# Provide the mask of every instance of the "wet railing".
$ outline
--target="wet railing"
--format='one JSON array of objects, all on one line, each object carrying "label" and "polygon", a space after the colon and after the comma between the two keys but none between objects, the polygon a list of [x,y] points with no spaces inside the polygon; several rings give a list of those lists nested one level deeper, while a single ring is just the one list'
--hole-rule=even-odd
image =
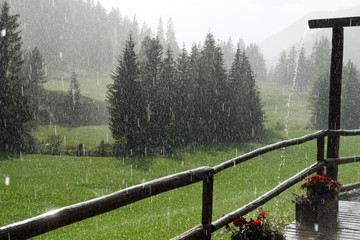
[{"label": "wet railing", "polygon": [[[356,162],[360,161],[360,156],[330,159],[324,159],[324,138],[327,136],[351,136],[360,135],[360,130],[325,130],[301,137],[283,141],[260,148],[220,164],[214,167],[203,167],[175,174],[127,188],[111,194],[87,201],[58,209],[26,220],[5,226],[0,228],[0,240],[17,239],[25,239],[36,236],[67,225],[119,208],[149,197],[153,196],[181,187],[193,184],[199,182],[203,181],[202,198],[202,223],[172,239],[211,239],[211,234],[237,218],[253,211],[303,179],[307,176],[322,169],[328,164],[343,164]],[[274,188],[253,201],[238,209],[213,222],[212,219],[214,175],[231,167],[263,154],[286,147],[297,145],[317,139],[317,162],[281,183]],[[348,191],[360,187],[360,183],[354,183],[342,187],[340,191]]]}]

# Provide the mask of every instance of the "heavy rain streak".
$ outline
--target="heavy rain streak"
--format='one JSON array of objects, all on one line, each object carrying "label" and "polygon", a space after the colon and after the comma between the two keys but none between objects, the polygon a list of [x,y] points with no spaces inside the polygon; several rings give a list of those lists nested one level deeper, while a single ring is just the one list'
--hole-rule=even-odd
[{"label": "heavy rain streak", "polygon": [[[359,157],[344,159],[348,164],[337,168],[337,163],[322,169],[327,154],[334,162],[339,157],[357,156],[360,143],[357,131],[360,127],[360,51],[359,47],[360,25],[360,4],[354,0],[345,0],[340,2],[297,0],[287,3],[260,1],[193,1],[187,0],[168,3],[163,1],[55,0],[0,0],[0,179],[0,239],[25,239],[35,237],[46,239],[171,239],[191,229],[187,234],[195,234],[193,239],[286,239],[292,222],[301,222],[295,212],[292,193],[309,195],[298,181],[323,171],[345,185],[360,181]],[[309,27],[309,19],[325,19],[326,24],[333,23],[328,18],[353,17],[344,32],[343,51],[334,52],[333,27]],[[349,136],[328,136],[328,129],[346,129]],[[323,230],[322,222],[316,221],[309,227],[318,233]],[[333,124],[333,104],[337,104],[338,118]],[[334,76],[340,76],[337,89],[334,96]],[[355,189],[352,194],[360,196]]]}]

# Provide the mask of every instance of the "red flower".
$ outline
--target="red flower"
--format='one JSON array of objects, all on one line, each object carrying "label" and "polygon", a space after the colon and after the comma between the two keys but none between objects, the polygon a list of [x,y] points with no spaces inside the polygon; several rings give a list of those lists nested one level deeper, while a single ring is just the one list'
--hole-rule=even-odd
[{"label": "red flower", "polygon": [[260,219],[257,219],[254,221],[254,225],[258,227],[261,226],[261,220]]},{"label": "red flower", "polygon": [[244,226],[247,222],[244,218],[240,217],[240,218],[234,220],[233,222],[234,226],[239,227],[240,226]]},{"label": "red flower", "polygon": [[260,217],[265,219],[266,218],[266,214],[265,211],[263,211],[260,213]]}]

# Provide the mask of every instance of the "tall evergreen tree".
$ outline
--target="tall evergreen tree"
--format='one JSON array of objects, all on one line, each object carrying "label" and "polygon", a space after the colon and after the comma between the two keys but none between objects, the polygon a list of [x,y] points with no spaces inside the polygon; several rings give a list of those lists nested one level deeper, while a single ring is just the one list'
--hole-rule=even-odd
[{"label": "tall evergreen tree", "polygon": [[140,60],[140,73],[141,83],[143,91],[145,104],[147,113],[147,122],[146,137],[148,146],[148,150],[153,150],[165,147],[163,142],[165,138],[163,129],[163,125],[161,125],[161,121],[163,109],[162,101],[160,97],[159,81],[161,70],[162,65],[162,61],[163,49],[158,38],[145,38],[142,45],[141,50],[142,54]]},{"label": "tall evergreen tree", "polygon": [[139,155],[144,154],[145,150],[144,135],[144,130],[146,122],[145,115],[145,110],[139,78],[139,67],[135,50],[135,44],[130,34],[130,36],[126,43],[122,56],[118,58],[118,64],[114,72],[111,76],[114,82],[113,84],[109,85],[107,98],[109,114],[110,114],[110,129],[114,138],[117,142],[119,146],[123,146],[123,154],[130,155]]},{"label": "tall evergreen tree", "polygon": [[355,65],[349,60],[345,67],[343,71],[342,90],[341,114],[341,128],[346,129],[359,129],[360,127],[359,118],[360,120],[360,90],[359,73]]},{"label": "tall evergreen tree", "polygon": [[245,50],[246,56],[247,56],[251,66],[254,73],[255,79],[259,81],[266,81],[267,79],[267,73],[265,60],[263,55],[260,51],[258,45],[253,43],[246,47],[246,52]]},{"label": "tall evergreen tree", "polygon": [[29,131],[26,127],[26,123],[32,119],[32,115],[28,105],[26,97],[24,94],[24,86],[22,85],[21,72],[22,65],[21,54],[21,40],[18,19],[19,15],[11,15],[8,2],[4,2],[1,7],[0,20],[0,95],[0,149],[5,150],[10,150],[15,151],[25,149],[31,140]]},{"label": "tall evergreen tree", "polygon": [[24,54],[24,62],[22,70],[22,74],[24,79],[24,85],[26,89],[25,93],[28,97],[30,106],[36,118],[38,118],[40,105],[40,101],[42,97],[44,90],[43,84],[47,81],[45,75],[44,64],[44,60],[38,48],[36,46],[31,52]]},{"label": "tall evergreen tree", "polygon": [[310,70],[310,64],[308,59],[306,56],[305,52],[305,48],[302,46],[301,50],[300,48],[299,56],[297,64],[297,69],[295,83],[295,89],[298,91],[307,91],[310,87],[310,77],[311,79]]},{"label": "tall evergreen tree", "polygon": [[330,72],[330,60],[331,54],[330,43],[328,39],[326,37],[322,36],[320,40],[315,42],[312,51],[310,58],[311,64],[309,72],[311,72],[312,80],[311,78],[311,83],[312,83],[317,79],[319,74],[320,75],[329,74]]},{"label": "tall evergreen tree", "polygon": [[168,20],[166,30],[166,40],[165,49],[166,49],[170,48],[172,51],[174,56],[176,56],[181,53],[181,51],[177,42],[176,39],[174,27],[171,16]]},{"label": "tall evergreen tree", "polygon": [[311,126],[315,129],[328,129],[328,123],[329,89],[329,73],[323,73],[318,75],[317,79],[314,81],[309,97],[310,119]]},{"label": "tall evergreen tree", "polygon": [[263,131],[263,112],[260,97],[257,88],[254,75],[249,61],[244,52],[242,52],[238,47],[232,67],[229,74],[229,83],[231,87],[231,107],[229,111],[231,130],[232,141],[242,141],[252,139],[260,136]]},{"label": "tall evergreen tree", "polygon": [[81,123],[82,119],[80,119],[81,115],[80,110],[81,112],[81,99],[80,86],[78,82],[76,73],[74,71],[71,76],[69,88],[67,95],[68,102],[67,109],[67,125],[72,127],[76,127],[81,125]]},{"label": "tall evergreen tree", "polygon": [[282,51],[278,62],[274,69],[273,76],[271,77],[272,81],[276,82],[280,84],[289,84],[288,77],[288,67],[287,56],[286,51]]}]

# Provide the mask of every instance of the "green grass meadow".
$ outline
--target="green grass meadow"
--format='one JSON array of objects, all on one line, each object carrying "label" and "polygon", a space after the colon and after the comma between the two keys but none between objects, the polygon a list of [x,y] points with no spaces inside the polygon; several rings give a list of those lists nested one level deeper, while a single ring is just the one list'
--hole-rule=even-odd
[{"label": "green grass meadow", "polygon": [[[16,155],[0,154],[0,226],[29,218],[48,211],[105,195],[138,184],[172,174],[203,166],[214,166],[232,158],[273,142],[305,135],[313,131],[303,129],[308,123],[308,114],[305,96],[296,96],[291,100],[289,109],[287,105],[290,91],[268,83],[259,85],[267,120],[265,124],[267,129],[274,129],[277,123],[287,125],[289,135],[284,131],[267,130],[265,139],[256,143],[242,143],[222,144],[182,148],[167,156],[140,158],[113,158],[54,156],[30,154],[26,155]],[[50,232],[34,238],[36,239],[169,239],[193,227],[201,222],[202,183],[197,183],[149,198],[110,212]],[[316,161],[316,140],[301,145],[290,147],[265,154],[215,175],[213,221],[243,206]],[[86,127],[67,129],[56,126],[56,135],[65,136],[67,144],[97,144],[108,137],[111,143],[113,140],[107,126]],[[291,202],[291,192],[299,192],[300,182],[263,206],[263,210],[275,218],[290,222],[295,219],[295,209]],[[339,166],[339,180],[345,184],[360,181],[359,163]],[[360,137],[341,138],[341,156],[350,156],[359,154],[360,144]],[[43,139],[55,132],[55,126],[43,126],[33,133],[36,138]],[[231,236],[220,230],[213,234],[213,239],[229,239]],[[248,215],[253,217],[256,213],[252,213]]]}]

